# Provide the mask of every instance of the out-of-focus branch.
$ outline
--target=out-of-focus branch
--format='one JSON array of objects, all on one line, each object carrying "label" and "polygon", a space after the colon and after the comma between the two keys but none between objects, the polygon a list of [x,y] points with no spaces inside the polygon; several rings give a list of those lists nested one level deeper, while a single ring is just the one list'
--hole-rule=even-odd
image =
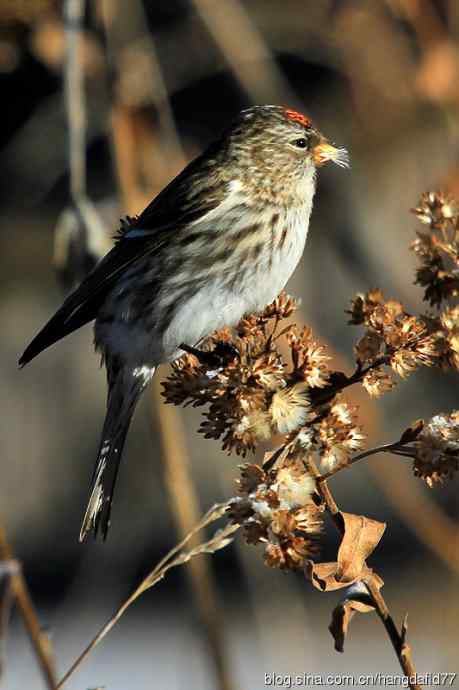
[{"label": "out-of-focus branch", "polygon": [[[191,473],[190,460],[187,450],[183,423],[178,411],[175,407],[165,405],[161,397],[161,385],[158,379],[153,392],[152,402],[157,411],[160,423],[164,456],[166,460],[164,467],[164,475],[178,529],[180,535],[185,535],[198,520],[200,508]],[[233,686],[225,653],[225,643],[222,633],[223,629],[212,572],[207,561],[203,559],[197,559],[190,562],[189,570],[191,583],[216,668],[219,690],[230,690]],[[204,538],[202,534],[197,534],[195,540]]]},{"label": "out-of-focus branch", "polygon": [[[55,238],[55,263],[58,269],[65,270],[67,261],[71,260],[70,249],[72,241],[76,243],[81,253],[85,251],[92,256],[94,264],[109,248],[110,244],[103,223],[94,205],[87,195],[86,182],[86,105],[84,85],[84,75],[82,61],[82,24],[84,16],[85,0],[66,0],[64,8],[66,51],[64,70],[64,93],[68,127],[68,145],[70,184],[70,192],[73,208],[65,210],[57,224]],[[69,214],[75,217],[72,223],[67,222]]]},{"label": "out-of-focus branch", "polygon": [[[152,391],[152,405],[158,411],[163,449],[163,456],[166,485],[168,489],[174,518],[181,537],[189,533],[198,521],[200,513],[199,502],[190,470],[190,462],[184,438],[183,422],[179,413],[175,408],[165,405],[160,395],[159,386],[154,384]],[[117,102],[113,109],[112,122],[115,153],[123,202],[130,212],[137,212],[136,204],[147,203],[140,183],[139,158],[138,151],[147,145],[141,138],[143,131],[137,128],[135,109]],[[225,653],[225,647],[221,632],[223,628],[218,609],[217,596],[211,569],[205,560],[199,559],[190,563],[189,575],[192,588],[216,670],[218,686],[221,690],[228,690],[233,686]],[[205,537],[197,532],[195,539],[201,541]],[[113,5],[111,1],[106,0],[105,7]]]},{"label": "out-of-focus branch", "polygon": [[274,98],[282,103],[293,105],[297,104],[297,99],[276,63],[269,48],[260,33],[252,22],[246,10],[238,0],[225,0],[225,2],[214,2],[214,0],[193,0],[193,4],[227,61],[234,74],[252,101],[256,103],[262,103]]},{"label": "out-of-focus branch", "polygon": [[370,471],[392,507],[419,539],[423,543],[453,571],[459,574],[459,529],[455,521],[448,517],[422,489],[418,481],[402,481],[399,475],[395,474],[390,466],[380,463],[377,467],[370,467]]},{"label": "out-of-focus branch", "polygon": [[[185,165],[185,156],[175,122],[166,85],[154,42],[148,27],[142,2],[135,0],[130,1],[128,14],[124,10],[124,4],[119,0],[102,0],[101,7],[107,38],[108,53],[117,73],[116,97],[118,104],[129,110],[135,110],[149,104],[154,105],[158,118],[158,131],[160,147],[167,152],[167,158],[162,161],[166,168],[174,169]],[[154,152],[149,152],[152,157]]]},{"label": "out-of-focus branch", "polygon": [[46,685],[49,690],[55,690],[57,682],[52,658],[50,641],[46,635],[42,630],[32,601],[24,578],[19,565],[14,559],[13,553],[6,536],[4,529],[0,525],[0,559],[10,564],[15,564],[15,568],[10,568],[9,575],[11,586],[11,590],[26,628],[41,669]]},{"label": "out-of-focus branch", "polygon": [[81,28],[84,11],[84,0],[67,0],[65,6],[66,55],[64,90],[69,128],[69,151],[70,185],[71,195],[74,201],[86,195],[86,120],[85,101],[82,64],[80,59],[81,37]]}]

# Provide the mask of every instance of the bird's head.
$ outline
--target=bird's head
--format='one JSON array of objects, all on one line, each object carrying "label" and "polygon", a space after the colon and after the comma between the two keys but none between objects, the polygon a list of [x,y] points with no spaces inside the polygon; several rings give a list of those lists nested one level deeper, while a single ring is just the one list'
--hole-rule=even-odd
[{"label": "bird's head", "polygon": [[241,112],[230,129],[228,139],[229,145],[227,152],[234,167],[263,192],[267,193],[269,189],[273,193],[284,191],[287,196],[302,188],[307,181],[314,185],[316,169],[330,161],[341,167],[349,167],[347,149],[331,144],[312,123],[309,118],[294,110],[278,106],[255,106]]}]

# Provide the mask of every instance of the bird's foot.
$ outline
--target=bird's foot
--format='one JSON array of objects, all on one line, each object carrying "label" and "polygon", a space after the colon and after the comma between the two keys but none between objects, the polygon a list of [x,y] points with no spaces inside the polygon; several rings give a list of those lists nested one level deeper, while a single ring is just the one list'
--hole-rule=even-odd
[{"label": "bird's foot", "polygon": [[236,347],[230,343],[223,341],[217,341],[213,350],[211,351],[206,351],[181,343],[180,348],[186,352],[193,355],[198,359],[200,363],[214,369],[220,370],[236,359],[240,360],[240,354]]}]

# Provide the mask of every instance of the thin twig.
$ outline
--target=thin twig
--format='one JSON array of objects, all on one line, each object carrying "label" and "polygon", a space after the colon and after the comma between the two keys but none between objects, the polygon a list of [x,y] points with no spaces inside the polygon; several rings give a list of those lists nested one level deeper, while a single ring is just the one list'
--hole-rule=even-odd
[{"label": "thin twig", "polygon": [[164,578],[168,570],[193,560],[195,556],[205,553],[213,553],[231,543],[233,535],[239,527],[238,525],[230,524],[215,534],[211,539],[187,551],[182,550],[188,543],[208,525],[221,518],[225,513],[228,507],[228,503],[214,505],[199,521],[182,540],[165,555],[104,626],[100,630],[80,654],[56,686],[55,690],[61,689],[91,652],[106,636],[134,601]]},{"label": "thin twig", "polygon": [[[399,513],[422,542],[427,546],[455,572],[459,572],[459,553],[457,547],[459,536],[459,531],[456,525],[419,487],[418,481],[407,487],[406,482],[401,482],[391,469],[384,465],[380,465],[377,470],[372,470],[375,478],[395,510]],[[395,442],[370,449],[354,456],[345,465],[340,465],[326,473],[321,474],[316,478],[322,481],[327,480],[359,461],[378,453],[392,453],[398,456],[413,460],[413,451],[410,446],[405,446]]]},{"label": "thin twig", "polygon": [[[366,577],[365,582],[376,610],[387,632],[402,669],[409,682],[409,687],[413,690],[420,690],[421,686],[413,681],[416,675],[416,671],[411,658],[410,648],[406,644],[403,636],[398,630],[392,618],[388,607],[380,591],[376,578],[376,573],[373,571]],[[343,523],[339,515],[340,511],[329,487],[325,477],[321,475],[315,463],[311,457],[308,457],[306,464],[311,474],[316,480],[316,485],[328,511],[331,515],[339,533],[343,535]]]},{"label": "thin twig", "polygon": [[[52,658],[50,641],[46,635],[42,630],[21,569],[18,567],[10,570],[11,589],[30,638],[32,646],[36,655],[48,690],[55,690],[57,681]],[[14,557],[13,552],[6,536],[5,530],[0,525],[0,559],[3,561],[14,562]]]},{"label": "thin twig", "polygon": [[320,475],[321,480],[326,480],[335,475],[342,470],[347,469],[355,463],[359,461],[380,453],[390,453],[405,457],[413,458],[413,452],[404,452],[403,447],[398,441],[394,443],[386,444],[369,449],[358,454],[349,459],[345,464],[339,464],[334,468],[328,472]]},{"label": "thin twig", "polygon": [[399,632],[391,615],[386,602],[381,593],[380,589],[376,584],[374,573],[365,578],[365,584],[369,592],[376,610],[386,630],[405,676],[409,679],[409,687],[413,690],[421,690],[421,686],[415,680],[417,674],[411,656],[411,651],[404,639],[404,635]]},{"label": "thin twig", "polygon": [[339,518],[339,509],[329,488],[326,479],[322,477],[316,465],[310,456],[307,458],[307,466],[312,476],[316,479],[316,483],[318,490],[324,501],[326,506],[341,534],[343,530],[343,526],[341,521]]}]

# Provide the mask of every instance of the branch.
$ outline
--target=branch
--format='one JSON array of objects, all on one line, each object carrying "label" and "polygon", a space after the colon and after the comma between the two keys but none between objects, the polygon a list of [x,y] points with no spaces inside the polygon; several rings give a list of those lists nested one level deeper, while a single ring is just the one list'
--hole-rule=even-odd
[{"label": "branch", "polygon": [[390,453],[401,456],[412,458],[414,453],[408,451],[410,449],[405,450],[406,447],[398,441],[397,442],[386,444],[369,449],[352,457],[349,461],[344,464],[340,464],[328,472],[320,475],[320,480],[326,480],[335,475],[342,470],[348,468],[355,463],[359,461],[380,453]]},{"label": "branch", "polygon": [[86,195],[86,112],[82,65],[80,57],[81,43],[81,27],[84,11],[84,0],[66,0],[65,13],[66,56],[64,90],[69,130],[69,160],[71,195],[74,200]]},{"label": "branch", "polygon": [[[70,195],[78,218],[86,234],[84,240],[97,259],[109,249],[108,237],[102,221],[94,205],[87,195],[86,174],[86,104],[84,84],[84,74],[81,56],[82,40],[82,24],[84,17],[85,0],[66,0],[64,8],[66,51],[64,71],[64,94],[68,128],[68,146],[70,185]],[[69,240],[57,234],[56,239],[56,253],[62,252],[62,244]]]},{"label": "branch", "polygon": [[[10,568],[9,575],[12,592],[25,625],[33,648],[37,657],[46,685],[49,690],[55,690],[57,682],[54,669],[51,653],[51,647],[49,639],[42,630],[32,601],[24,578],[18,563],[16,568]],[[13,553],[6,536],[4,529],[0,525],[0,560],[16,564]]]},{"label": "branch", "polygon": [[[173,516],[179,536],[186,535],[198,520],[200,513],[199,502],[191,471],[190,460],[186,444],[184,424],[178,410],[165,405],[160,395],[160,385],[157,381],[152,390],[152,414],[155,406],[159,420],[161,432],[161,442],[163,449],[164,479],[169,495]],[[191,561],[187,574],[189,576],[192,594],[196,601],[198,612],[201,619],[215,668],[220,690],[230,690],[234,687],[224,643],[224,626],[219,605],[215,579],[210,562],[204,559]],[[203,532],[197,532],[193,544],[204,537]]]},{"label": "branch", "polygon": [[316,407],[333,399],[341,391],[357,383],[361,383],[365,375],[370,371],[390,363],[391,355],[381,355],[371,364],[366,367],[362,367],[359,363],[351,376],[348,376],[342,372],[338,371],[334,372],[331,377],[331,383],[326,387],[319,389],[312,389],[311,401]]},{"label": "branch", "polygon": [[391,615],[385,600],[382,595],[380,589],[375,585],[374,573],[365,579],[365,584],[369,592],[377,612],[386,630],[405,676],[409,679],[409,685],[412,690],[421,690],[421,686],[413,680],[417,674],[411,656],[411,650],[406,641],[406,616],[403,624],[401,633],[399,632]]}]

